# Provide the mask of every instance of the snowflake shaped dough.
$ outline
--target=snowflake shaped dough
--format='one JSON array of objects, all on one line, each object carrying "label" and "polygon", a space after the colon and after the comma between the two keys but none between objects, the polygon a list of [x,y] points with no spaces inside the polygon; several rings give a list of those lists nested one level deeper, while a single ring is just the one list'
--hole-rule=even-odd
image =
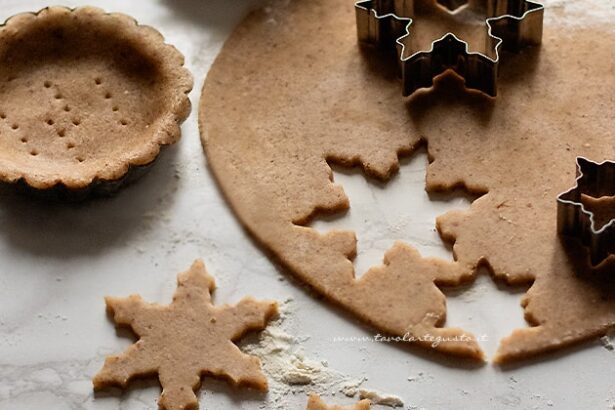
[{"label": "snowflake shaped dough", "polygon": [[215,287],[214,279],[208,274],[202,261],[197,260],[188,271],[179,274],[177,290],[170,305],[165,306],[147,303],[138,295],[121,298],[106,297],[106,304],[117,324],[131,327],[140,339],[120,355],[107,357],[103,367],[93,380],[94,387],[98,389],[113,385],[125,387],[133,377],[143,377],[157,374],[163,389],[159,402],[160,407],[167,410],[192,409],[199,408],[194,390],[200,385],[201,376],[208,375],[227,378],[235,385],[246,385],[262,390],[267,390],[267,380],[261,371],[259,358],[243,354],[233,342],[250,330],[264,329],[268,320],[277,313],[277,304],[271,301],[259,302],[250,297],[244,298],[236,305],[212,306],[211,293]]}]

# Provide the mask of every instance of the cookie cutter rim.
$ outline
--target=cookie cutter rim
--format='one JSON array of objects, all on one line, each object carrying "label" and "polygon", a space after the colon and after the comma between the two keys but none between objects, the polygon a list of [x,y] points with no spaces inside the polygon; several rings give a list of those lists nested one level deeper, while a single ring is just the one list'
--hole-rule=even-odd
[{"label": "cookie cutter rim", "polygon": [[[406,45],[404,41],[412,36],[411,29],[414,18],[400,16],[395,11],[380,14],[379,7],[375,7],[374,3],[379,6],[379,0],[357,0],[355,4],[359,42],[374,42],[364,39],[370,37],[369,30],[369,23],[366,27],[360,23],[361,13],[367,13],[368,18],[380,21],[390,18],[394,19],[401,23],[405,23],[405,34],[395,34],[395,43],[398,50],[398,59],[402,69],[403,96],[408,96],[421,88],[427,88],[433,85],[433,78],[449,69],[453,69],[453,65],[448,66],[441,72],[431,76],[428,82],[426,77],[414,85],[408,85],[409,81],[406,77],[406,64],[410,64],[421,55],[432,58],[436,46],[450,38],[454,40],[464,48],[464,53],[467,58],[475,58],[488,62],[492,71],[490,79],[480,81],[481,74],[475,75],[480,80],[473,82],[474,75],[467,75],[459,73],[464,79],[467,88],[476,89],[491,97],[495,97],[497,93],[496,81],[498,68],[500,60],[500,49],[504,43],[504,38],[494,34],[494,23],[509,19],[515,21],[519,26],[518,30],[521,30],[521,23],[529,21],[528,16],[535,14],[539,14],[539,24],[533,22],[536,26],[534,31],[538,34],[530,41],[521,41],[514,47],[509,47],[514,50],[522,48],[527,43],[537,45],[541,43],[543,30],[543,21],[545,6],[532,0],[517,0],[523,4],[527,4],[527,9],[519,16],[509,13],[484,18],[487,26],[487,41],[492,42],[489,47],[494,50],[495,58],[491,57],[485,53],[469,50],[469,43],[459,38],[454,32],[449,32],[431,42],[429,50],[420,50],[406,56]],[[472,86],[473,83],[490,82],[489,87]],[[452,14],[465,5],[458,6],[454,11],[438,3]],[[492,10],[499,10],[497,0]],[[413,10],[414,0],[408,0]],[[489,14],[489,6],[493,3],[488,3],[487,14]],[[402,7],[406,7],[405,0]],[[500,0],[506,2],[511,0]]]},{"label": "cookie cutter rim", "polygon": [[[579,156],[576,160],[577,175],[575,179],[575,186],[557,196],[558,209],[557,216],[558,234],[573,238],[589,249],[592,267],[599,267],[609,256],[615,254],[615,245],[610,246],[614,249],[609,249],[608,235],[615,237],[615,217],[600,228],[596,229],[595,213],[587,209],[581,199],[583,185],[583,181],[587,176],[586,168],[591,167],[597,174],[603,166],[613,167],[612,175],[606,177],[607,184],[615,185],[615,161],[606,160],[601,162],[592,161],[585,157]],[[567,198],[578,194],[578,200]]]}]

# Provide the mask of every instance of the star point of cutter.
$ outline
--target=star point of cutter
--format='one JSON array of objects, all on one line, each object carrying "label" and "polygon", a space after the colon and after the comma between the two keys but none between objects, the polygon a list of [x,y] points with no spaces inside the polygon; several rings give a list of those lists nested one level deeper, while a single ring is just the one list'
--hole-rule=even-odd
[{"label": "star point of cutter", "polygon": [[[497,95],[497,77],[501,48],[511,51],[519,51],[522,47],[541,44],[544,6],[529,0],[421,0],[362,0],[355,3],[358,36],[361,43],[369,43],[379,47],[396,49],[401,70],[404,97],[410,95],[419,89],[433,87],[433,79],[448,70],[452,70],[465,79],[466,88],[478,90],[492,97]],[[428,21],[436,28],[428,40],[424,28],[423,21]],[[483,46],[476,46],[476,40],[482,38]]]}]

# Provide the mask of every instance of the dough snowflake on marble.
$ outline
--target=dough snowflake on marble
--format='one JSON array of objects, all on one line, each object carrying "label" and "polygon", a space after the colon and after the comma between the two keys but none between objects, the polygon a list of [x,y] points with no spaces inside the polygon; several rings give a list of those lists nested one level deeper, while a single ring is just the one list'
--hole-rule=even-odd
[{"label": "dough snowflake on marble", "polygon": [[248,331],[263,329],[270,318],[277,313],[277,304],[272,301],[257,301],[250,297],[244,298],[236,305],[213,306],[210,293],[215,289],[215,281],[207,272],[202,261],[197,260],[188,271],[179,274],[176,291],[171,304],[167,306],[147,303],[137,294],[124,298],[106,297],[107,309],[112,313],[116,324],[130,327],[140,339],[121,354],[107,358],[103,367],[93,380],[94,388],[99,389],[114,385],[125,388],[132,378],[157,375],[163,388],[159,403],[160,407],[167,410],[190,409],[199,408],[195,393],[203,375],[227,378],[235,385],[249,386],[262,390],[267,390],[267,381],[261,370],[259,359],[245,354],[233,343]]},{"label": "dough snowflake on marble", "polygon": [[331,407],[326,405],[318,395],[312,394],[309,399],[306,410],[369,410],[371,406],[369,400],[362,400],[354,405],[353,407],[345,407],[335,406]]}]

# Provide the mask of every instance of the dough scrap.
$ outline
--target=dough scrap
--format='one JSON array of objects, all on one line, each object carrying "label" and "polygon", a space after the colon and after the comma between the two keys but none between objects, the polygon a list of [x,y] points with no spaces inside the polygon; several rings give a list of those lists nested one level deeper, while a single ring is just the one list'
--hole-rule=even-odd
[{"label": "dough scrap", "polygon": [[159,402],[160,407],[167,410],[196,409],[198,404],[195,392],[203,375],[226,378],[235,385],[244,385],[267,391],[267,380],[261,371],[259,358],[243,354],[233,342],[239,339],[248,331],[265,329],[268,320],[277,313],[277,304],[271,301],[259,302],[250,297],[242,299],[237,305],[214,307],[211,302],[211,293],[215,287],[214,279],[208,274],[202,261],[197,259],[188,271],[178,275],[178,286],[171,305],[165,306],[145,303],[138,294],[123,298],[106,297],[106,305],[118,325],[129,326],[140,339],[120,355],[108,357],[99,373],[93,379],[95,390],[115,385],[125,388],[133,377],[145,377],[157,374],[163,389]]},{"label": "dough scrap", "polygon": [[[442,328],[445,318],[445,298],[436,286],[453,285],[472,280],[480,266],[488,266],[494,277],[510,284],[533,284],[522,302],[530,327],[517,330],[502,341],[495,360],[503,363],[604,335],[615,323],[615,289],[576,275],[573,259],[583,256],[583,248],[568,253],[556,234],[557,195],[574,184],[575,158],[580,155],[598,162],[615,157],[614,109],[610,90],[615,89],[615,79],[611,45],[615,42],[613,27],[600,22],[589,27],[546,24],[542,47],[503,56],[496,101],[464,89],[462,80],[449,74],[438,78],[433,89],[402,100],[396,71],[388,55],[357,46],[353,4],[345,0],[274,2],[271,7],[251,14],[233,33],[210,70],[203,89],[200,110],[200,130],[209,165],[239,219],[273,256],[313,289],[380,330],[397,335],[411,333],[450,336],[469,335],[459,329]],[[421,257],[413,247],[398,242],[385,256],[385,262],[356,279],[352,261],[357,249],[353,231],[332,231],[323,235],[306,226],[315,214],[338,212],[350,207],[344,191],[332,179],[329,163],[361,167],[368,176],[388,180],[399,167],[398,156],[410,154],[425,143],[430,157],[426,180],[427,191],[447,191],[460,187],[481,196],[468,211],[447,213],[436,222],[443,239],[454,243],[455,262]],[[483,356],[475,340],[465,339],[435,346],[434,350],[478,358]]]},{"label": "dough scrap", "polygon": [[161,146],[176,143],[180,137],[180,125],[190,113],[190,102],[187,95],[192,88],[192,76],[184,66],[184,57],[177,49],[165,43],[161,34],[151,27],[140,25],[131,17],[91,7],[71,9],[63,7],[48,7],[37,13],[23,13],[10,18],[0,29],[0,182],[18,183],[40,190],[57,189],[82,190],[119,181],[134,169],[141,169],[155,161]]},{"label": "dough scrap", "polygon": [[369,400],[362,400],[349,409],[349,407],[333,406],[334,407],[327,406],[325,402],[316,394],[312,394],[309,399],[306,410],[369,410],[371,406]]},{"label": "dough scrap", "polygon": [[379,405],[393,407],[404,407],[403,400],[399,397],[395,395],[391,395],[383,394],[379,392],[373,390],[363,389],[359,389],[359,397],[362,399],[366,399],[375,405]]}]

